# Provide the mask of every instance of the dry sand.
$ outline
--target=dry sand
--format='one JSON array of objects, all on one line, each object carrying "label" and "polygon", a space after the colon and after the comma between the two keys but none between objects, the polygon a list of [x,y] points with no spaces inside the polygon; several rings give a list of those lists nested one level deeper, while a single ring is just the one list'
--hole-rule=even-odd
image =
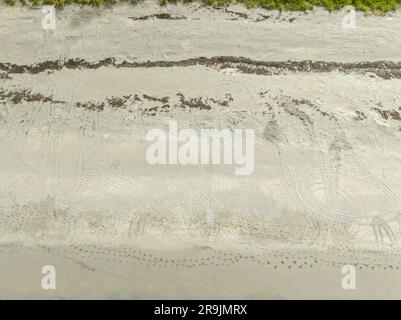
[{"label": "dry sand", "polygon": [[[240,6],[212,9],[195,4],[160,7],[154,2],[146,2],[135,7],[122,5],[107,9],[69,7],[57,13],[57,28],[52,33],[41,28],[41,11],[18,8],[1,8],[0,13],[0,123],[0,297],[5,298],[294,298],[400,298],[401,166],[401,95],[401,39],[397,34],[401,27],[401,12],[395,12],[379,18],[358,13],[356,30],[342,30],[340,13],[328,13],[317,8],[314,12],[281,14],[259,9],[247,10]],[[249,176],[235,176],[233,165],[151,166],[146,161],[146,131],[155,128],[166,128],[170,120],[176,120],[181,128],[251,128],[255,130],[255,171]],[[57,290],[42,290],[42,265],[55,265],[57,272]],[[356,290],[343,290],[341,268],[349,264],[356,266]]]}]

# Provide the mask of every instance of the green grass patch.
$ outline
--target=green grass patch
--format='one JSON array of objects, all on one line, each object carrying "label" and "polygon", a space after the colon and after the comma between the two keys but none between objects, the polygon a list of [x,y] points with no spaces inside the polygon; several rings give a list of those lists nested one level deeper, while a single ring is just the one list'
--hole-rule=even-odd
[{"label": "green grass patch", "polygon": [[[324,7],[330,11],[340,9],[347,5],[352,5],[358,10],[371,13],[385,13],[396,9],[401,4],[401,0],[200,0],[204,5],[217,6],[223,6],[232,3],[241,3],[248,7],[261,7],[267,9],[289,10],[296,11],[303,11],[311,9],[315,6],[320,6]],[[138,4],[141,0],[4,0],[6,4],[13,6],[17,3],[29,6],[50,5],[54,5],[59,8],[62,8],[66,5],[74,3],[76,4],[94,6],[98,7],[103,6],[108,6],[122,2],[129,2],[133,4]],[[175,3],[179,2],[184,3],[192,2],[192,0],[159,0],[161,5],[165,5],[168,3]]]}]

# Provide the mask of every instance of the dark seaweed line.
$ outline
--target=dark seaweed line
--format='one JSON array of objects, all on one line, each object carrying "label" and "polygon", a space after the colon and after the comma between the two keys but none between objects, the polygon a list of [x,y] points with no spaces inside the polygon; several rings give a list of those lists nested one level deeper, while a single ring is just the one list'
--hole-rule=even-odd
[{"label": "dark seaweed line", "polygon": [[26,73],[33,74],[62,70],[63,68],[68,69],[97,69],[103,67],[128,68],[145,68],[168,67],[184,67],[198,65],[210,66],[214,65],[223,68],[236,68],[244,73],[268,75],[275,74],[285,71],[294,72],[309,72],[322,73],[336,71],[347,73],[353,72],[362,73],[373,73],[384,79],[401,78],[401,62],[380,61],[366,62],[349,62],[345,63],[337,62],[313,61],[309,60],[299,61],[258,61],[243,57],[223,56],[209,57],[203,57],[191,58],[183,60],[173,61],[163,61],[131,62],[125,61],[117,63],[115,58],[108,58],[95,62],[90,62],[83,59],[74,59],[47,61],[29,65],[20,65],[9,63],[0,63],[0,71],[5,72],[5,75]]}]

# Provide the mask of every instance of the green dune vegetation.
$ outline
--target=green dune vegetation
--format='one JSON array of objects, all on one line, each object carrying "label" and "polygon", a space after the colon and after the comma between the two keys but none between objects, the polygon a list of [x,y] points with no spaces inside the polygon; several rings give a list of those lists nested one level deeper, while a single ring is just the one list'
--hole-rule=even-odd
[{"label": "green dune vegetation", "polygon": [[[232,3],[242,3],[248,7],[261,7],[267,9],[271,9],[301,11],[311,9],[316,6],[321,6],[331,11],[340,9],[347,5],[352,5],[358,10],[370,13],[385,13],[389,11],[394,10],[401,4],[401,0],[307,0],[309,1],[303,0],[198,0],[206,5],[215,6],[223,6]],[[48,5],[54,5],[60,8],[73,3],[82,5],[103,6],[108,6],[122,2],[129,2],[136,4],[142,0],[4,0],[6,4],[13,6],[18,3],[29,6]],[[194,1],[192,0],[159,0],[160,4],[164,5],[168,3],[174,3],[179,2],[186,3]]]}]

